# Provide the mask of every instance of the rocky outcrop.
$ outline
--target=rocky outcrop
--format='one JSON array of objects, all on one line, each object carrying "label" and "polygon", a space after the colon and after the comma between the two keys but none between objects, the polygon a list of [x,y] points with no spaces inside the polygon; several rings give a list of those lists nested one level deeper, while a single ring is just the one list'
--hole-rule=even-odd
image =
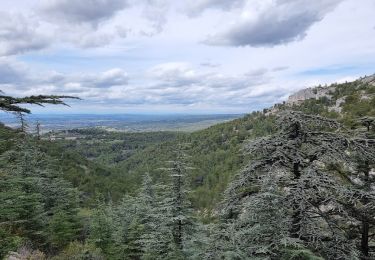
[{"label": "rocky outcrop", "polygon": [[305,100],[310,99],[318,99],[322,97],[332,98],[331,97],[331,92],[333,92],[335,88],[333,87],[318,87],[314,88],[309,88],[301,90],[290,96],[286,102],[286,103],[290,105],[297,104]]},{"label": "rocky outcrop", "polygon": [[4,260],[43,260],[47,259],[47,258],[44,253],[38,250],[34,250],[30,249],[27,247],[23,247],[19,249],[18,252],[10,252],[9,251],[8,256],[5,257]]},{"label": "rocky outcrop", "polygon": [[375,86],[375,74],[372,74],[374,75],[363,77],[365,78],[361,78],[360,81],[362,81],[364,83],[369,84]]},{"label": "rocky outcrop", "polygon": [[345,103],[345,101],[346,97],[342,97],[342,98],[337,99],[334,106],[328,108],[329,111],[333,111],[336,112],[341,113],[342,109],[341,105],[344,103]]},{"label": "rocky outcrop", "polygon": [[[321,87],[321,86],[303,89],[295,93],[288,97],[287,101],[285,101],[285,104],[291,106],[295,104],[299,104],[306,100],[311,99],[319,99],[323,97],[330,99],[332,99],[332,94],[335,90],[336,87],[341,85],[334,84],[330,86]],[[340,113],[342,109],[342,104],[345,103],[345,97],[340,97],[342,98],[337,99],[334,105],[328,108],[330,111],[334,111]],[[375,87],[375,74],[363,77],[357,80],[357,82],[361,82],[365,84],[369,84]],[[264,111],[266,115],[278,113],[276,112],[279,111],[277,104],[271,108]],[[369,94],[361,93],[360,99],[368,99],[372,98],[375,94]]]}]

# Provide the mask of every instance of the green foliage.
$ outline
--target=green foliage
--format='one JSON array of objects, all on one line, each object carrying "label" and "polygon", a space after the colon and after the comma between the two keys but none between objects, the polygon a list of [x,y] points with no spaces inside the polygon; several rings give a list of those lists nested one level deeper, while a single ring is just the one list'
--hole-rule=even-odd
[{"label": "green foliage", "polygon": [[105,258],[102,254],[100,249],[97,248],[92,245],[88,244],[83,244],[79,242],[75,241],[76,242],[71,242],[61,253],[56,256],[52,257],[52,260],[68,260],[66,259],[73,260],[104,260]]},{"label": "green foliage", "polygon": [[113,248],[114,240],[112,236],[114,230],[113,217],[111,213],[110,208],[107,209],[105,205],[101,205],[99,204],[97,210],[96,208],[94,212],[91,217],[90,233],[89,240],[91,242],[98,248],[100,248],[105,254],[110,255]]},{"label": "green foliage", "polygon": [[323,260],[324,258],[314,255],[311,251],[304,249],[286,249],[284,250],[283,250],[281,259],[284,260]]},{"label": "green foliage", "polygon": [[112,259],[187,259],[187,252],[193,253],[197,253],[198,238],[193,239],[194,227],[195,220],[194,219],[192,209],[188,200],[189,191],[186,182],[186,172],[190,168],[185,162],[183,153],[179,150],[175,161],[170,162],[171,167],[166,169],[170,172],[169,181],[166,185],[153,185],[152,180],[148,174],[144,175],[143,184],[138,196],[125,196],[121,202],[117,205],[109,205],[100,207],[92,216],[92,223],[90,231],[90,240],[108,256]]},{"label": "green foliage", "polygon": [[109,132],[104,130],[96,129],[76,129],[67,131],[67,136],[71,135],[80,136],[79,140],[60,142],[61,146],[69,149],[73,149],[78,153],[91,160],[93,160],[98,164],[110,166],[110,167],[115,166],[119,163],[126,160],[133,155],[136,151],[140,151],[152,145],[174,140],[180,136],[184,135],[183,133],[171,132],[153,132],[137,133]]},{"label": "green foliage", "polygon": [[0,257],[1,259],[7,255],[9,251],[16,251],[18,248],[22,243],[22,238],[16,235],[11,233],[2,227],[1,226],[3,226],[3,224],[1,224],[0,228]]},{"label": "green foliage", "polygon": [[48,231],[49,237],[48,239],[52,247],[60,249],[65,247],[71,241],[77,238],[77,231],[80,227],[79,224],[79,220],[77,217],[76,212],[72,212],[67,210],[58,210],[54,214],[49,221],[48,226]]},{"label": "green foliage", "polygon": [[78,193],[67,181],[63,180],[61,174],[51,158],[50,158],[35,145],[32,140],[25,136],[25,139],[16,140],[14,144],[14,149],[8,151],[2,154],[0,158],[1,168],[0,191],[0,221],[2,228],[6,230],[13,236],[17,236],[39,248],[54,250],[60,249],[71,240],[77,237],[80,227],[80,222],[77,216],[78,202]]}]

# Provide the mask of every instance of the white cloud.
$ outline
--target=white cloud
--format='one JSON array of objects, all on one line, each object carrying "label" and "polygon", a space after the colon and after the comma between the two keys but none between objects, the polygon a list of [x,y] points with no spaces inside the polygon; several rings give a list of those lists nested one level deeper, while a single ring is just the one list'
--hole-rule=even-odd
[{"label": "white cloud", "polygon": [[103,92],[111,91],[112,88],[124,88],[128,83],[128,75],[123,69],[117,68],[112,69],[98,73],[80,73],[64,74],[53,71],[48,71],[38,72],[30,68],[25,64],[17,62],[12,59],[0,59],[0,90],[1,90],[8,94],[20,96],[27,95],[42,94],[75,95],[84,98],[90,98],[99,99],[103,97]]},{"label": "white cloud", "polygon": [[103,72],[98,75],[91,75],[84,77],[82,77],[88,81],[91,86],[98,88],[106,88],[116,86],[120,86],[127,85],[128,83],[128,74],[123,70],[119,68],[116,68]]},{"label": "white cloud", "polygon": [[52,21],[65,22],[73,24],[80,23],[87,23],[93,26],[93,27],[97,27],[99,23],[109,19],[113,17],[116,13],[127,6],[127,0],[88,0],[82,1],[60,0],[45,0],[40,8],[41,12]]},{"label": "white cloud", "polygon": [[258,69],[249,71],[243,74],[233,75],[226,75],[221,73],[210,71],[200,71],[194,68],[191,64],[185,63],[164,63],[156,66],[149,70],[149,74],[157,83],[150,85],[149,89],[156,95],[161,96],[164,103],[189,104],[191,105],[201,103],[219,104],[237,106],[255,101],[253,99],[261,96],[276,97],[280,96],[280,93],[275,93],[273,89],[269,90],[266,86],[270,83],[271,77],[267,69]]},{"label": "white cloud", "polygon": [[42,34],[38,31],[39,25],[37,21],[32,17],[27,17],[21,14],[8,13],[4,12],[0,12],[1,19],[0,22],[0,56],[6,56],[20,54],[30,51],[41,50],[49,45],[49,39]]},{"label": "white cloud", "polygon": [[232,25],[223,32],[211,35],[206,41],[207,44],[217,45],[240,46],[273,46],[303,39],[306,35],[309,28],[314,24],[322,20],[326,14],[332,11],[342,0],[317,0],[313,1],[303,0],[263,0],[256,5],[253,1],[249,2],[242,12],[240,18]]},{"label": "white cloud", "polygon": [[160,64],[156,66],[149,70],[149,74],[155,78],[162,81],[164,83],[168,83],[177,86],[184,85],[193,84],[200,81],[201,79],[206,77],[208,75],[205,73],[198,73],[192,68],[190,64],[186,63],[181,63],[175,62],[177,63],[168,63]]}]

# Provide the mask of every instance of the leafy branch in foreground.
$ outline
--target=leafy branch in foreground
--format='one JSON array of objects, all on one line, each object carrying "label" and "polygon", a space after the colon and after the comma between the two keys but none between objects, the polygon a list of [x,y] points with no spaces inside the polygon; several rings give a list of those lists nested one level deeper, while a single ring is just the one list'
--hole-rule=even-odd
[{"label": "leafy branch in foreground", "polygon": [[0,89],[0,110],[7,112],[24,113],[28,114],[32,112],[28,109],[20,106],[23,105],[34,105],[43,106],[48,104],[57,105],[61,105],[70,106],[64,102],[64,99],[81,99],[73,96],[57,95],[42,95],[22,97],[15,97],[4,95]]}]

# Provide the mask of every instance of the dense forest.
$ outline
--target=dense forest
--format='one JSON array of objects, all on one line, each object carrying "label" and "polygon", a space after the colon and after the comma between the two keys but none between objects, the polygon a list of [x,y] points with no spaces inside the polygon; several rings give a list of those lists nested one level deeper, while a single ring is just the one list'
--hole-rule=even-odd
[{"label": "dense forest", "polygon": [[0,95],[0,109],[18,115],[22,123],[21,129],[12,129],[0,124],[0,258],[31,259],[375,259],[375,83],[362,79],[353,82],[331,85],[329,95],[299,102],[278,104],[271,108],[249,114],[241,118],[192,133],[166,132],[136,133],[117,133],[94,129],[69,130],[78,138],[50,141],[46,136],[29,134],[22,114],[31,112],[21,104],[50,104],[63,105],[64,96],[15,98]]}]

